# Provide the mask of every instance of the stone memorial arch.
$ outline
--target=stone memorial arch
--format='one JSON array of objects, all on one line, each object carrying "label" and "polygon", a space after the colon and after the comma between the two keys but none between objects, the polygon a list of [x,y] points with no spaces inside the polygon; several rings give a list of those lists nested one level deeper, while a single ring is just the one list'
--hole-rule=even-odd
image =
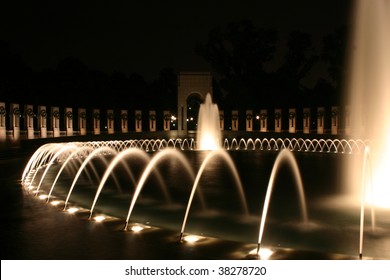
[{"label": "stone memorial arch", "polygon": [[198,99],[202,104],[208,92],[213,96],[212,87],[212,76],[210,72],[180,72],[178,76],[178,94],[177,123],[178,135],[182,136],[186,136],[188,132],[188,121],[193,121],[188,118],[188,104],[189,100],[193,98]]}]

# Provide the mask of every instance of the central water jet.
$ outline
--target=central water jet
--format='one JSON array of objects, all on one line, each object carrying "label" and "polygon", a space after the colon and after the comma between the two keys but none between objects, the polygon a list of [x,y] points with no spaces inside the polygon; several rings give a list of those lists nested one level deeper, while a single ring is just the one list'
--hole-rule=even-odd
[{"label": "central water jet", "polygon": [[219,110],[217,104],[212,103],[212,99],[209,93],[206,96],[204,103],[200,105],[198,121],[197,140],[197,145],[199,150],[215,150],[221,148],[221,141],[222,137],[219,122]]}]

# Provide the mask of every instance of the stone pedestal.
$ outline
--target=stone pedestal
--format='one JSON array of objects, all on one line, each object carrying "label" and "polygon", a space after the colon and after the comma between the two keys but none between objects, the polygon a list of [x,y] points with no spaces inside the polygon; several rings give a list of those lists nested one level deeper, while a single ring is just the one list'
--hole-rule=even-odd
[{"label": "stone pedestal", "polygon": [[115,133],[114,122],[114,111],[115,110],[109,109],[107,111],[107,130],[108,134],[113,134]]},{"label": "stone pedestal", "polygon": [[239,115],[237,110],[233,110],[232,113],[232,131],[238,131],[239,123],[238,124],[239,120]]},{"label": "stone pedestal", "polygon": [[0,143],[6,141],[6,113],[7,115],[6,107],[5,103],[1,102],[0,103]]},{"label": "stone pedestal", "polygon": [[123,133],[127,133],[128,131],[128,111],[126,110],[121,110],[121,132]]},{"label": "stone pedestal", "polygon": [[219,126],[221,131],[225,130],[224,129],[224,112],[223,110],[219,110]]},{"label": "stone pedestal", "polygon": [[149,131],[154,132],[156,131],[156,111],[152,110],[150,110],[149,113]]},{"label": "stone pedestal", "polygon": [[260,131],[263,132],[267,132],[268,128],[268,114],[266,109],[262,109],[261,111],[260,109],[260,114],[259,118],[260,124]]},{"label": "stone pedestal", "polygon": [[142,111],[140,110],[136,110],[135,113],[135,131],[138,132],[142,132]]},{"label": "stone pedestal", "polygon": [[275,132],[282,132],[282,109],[275,109],[274,113],[275,123]]},{"label": "stone pedestal", "polygon": [[100,109],[93,109],[93,129],[94,135],[99,135],[101,131],[100,128]]},{"label": "stone pedestal", "polygon": [[169,111],[163,111],[163,119],[164,117],[163,124],[163,130],[166,131],[170,131],[171,127],[170,128],[171,122],[171,112]]},{"label": "stone pedestal", "polygon": [[10,126],[13,132],[13,141],[16,142],[20,140],[20,120],[21,114],[19,106],[19,104],[13,103],[11,103],[10,106]]},{"label": "stone pedestal", "polygon": [[338,107],[334,106],[332,106],[331,111],[331,134],[336,135],[338,134],[339,122],[339,114]]},{"label": "stone pedestal", "polygon": [[65,108],[65,119],[66,135],[69,136],[73,136],[73,112],[72,108]]},{"label": "stone pedestal", "polygon": [[46,106],[38,106],[38,111],[37,116],[38,122],[38,126],[40,133],[40,137],[43,138],[47,138],[47,113]]},{"label": "stone pedestal", "polygon": [[78,118],[79,134],[83,136],[87,134],[86,120],[87,118],[86,109],[84,108],[79,108],[78,111]]},{"label": "stone pedestal", "polygon": [[311,112],[310,108],[304,108],[303,111],[303,133],[308,134],[310,133],[311,117]]},{"label": "stone pedestal", "polygon": [[253,111],[251,110],[246,110],[246,131],[253,131]]},{"label": "stone pedestal", "polygon": [[325,115],[325,111],[324,107],[318,107],[317,110],[317,133],[320,134],[324,134],[324,125]]},{"label": "stone pedestal", "polygon": [[34,139],[34,116],[33,105],[25,105],[24,108],[24,120],[25,128],[27,132],[27,138],[30,139]]},{"label": "stone pedestal", "polygon": [[53,137],[59,137],[60,135],[60,116],[59,107],[51,107],[51,121],[53,133]]},{"label": "stone pedestal", "polygon": [[297,119],[296,113],[296,109],[294,108],[290,108],[289,111],[289,133],[296,133],[296,117]]}]

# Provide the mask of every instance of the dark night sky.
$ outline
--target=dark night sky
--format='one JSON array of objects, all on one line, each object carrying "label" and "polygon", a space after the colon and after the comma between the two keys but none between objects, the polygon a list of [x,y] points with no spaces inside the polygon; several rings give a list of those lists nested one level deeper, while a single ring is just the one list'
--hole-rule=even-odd
[{"label": "dark night sky", "polygon": [[164,1],[145,0],[99,1],[3,1],[0,5],[0,39],[7,41],[13,51],[21,55],[26,64],[37,71],[47,68],[55,68],[60,60],[69,56],[77,57],[90,69],[99,69],[109,73],[115,70],[129,74],[135,71],[148,79],[154,79],[162,68],[171,67],[178,71],[183,70],[210,70],[206,62],[193,53],[196,44],[206,42],[208,33],[213,28],[217,26],[225,27],[228,22],[249,19],[258,27],[277,29],[283,35],[295,30],[303,31],[313,34],[313,39],[319,42],[324,35],[332,32],[339,26],[348,21],[352,0],[269,0],[209,1],[205,0],[187,1],[168,0]]}]

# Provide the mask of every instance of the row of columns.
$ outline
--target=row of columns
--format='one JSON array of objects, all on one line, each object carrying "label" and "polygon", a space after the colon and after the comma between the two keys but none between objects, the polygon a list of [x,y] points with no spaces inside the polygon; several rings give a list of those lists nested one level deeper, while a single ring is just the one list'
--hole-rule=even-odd
[{"label": "row of columns", "polygon": [[[29,139],[34,138],[35,127],[34,126],[34,117],[37,117],[37,129],[40,133],[40,137],[45,138],[48,136],[48,120],[51,125],[50,127],[53,137],[60,137],[60,125],[61,115],[59,107],[55,107],[37,106],[35,113],[33,105],[25,105],[23,116],[25,130]],[[11,103],[9,107],[10,113],[7,112],[5,103],[0,102],[0,141],[6,139],[6,115],[9,114],[10,118],[10,129],[12,132],[13,139],[20,139],[20,123],[22,116],[19,104]],[[317,112],[314,117],[310,108],[304,108],[302,112],[303,119],[303,133],[311,133],[311,121],[316,117],[317,123],[316,133],[321,134],[325,133],[325,107],[318,107]],[[259,132],[265,132],[270,131],[268,119],[271,117],[267,109],[262,109],[259,114],[255,115],[253,110],[245,110],[245,131],[254,131],[254,121],[256,120],[260,122]],[[283,115],[282,109],[274,109],[273,114],[274,125],[273,131],[278,132],[282,132],[282,119],[288,117],[288,131],[291,133],[297,133],[297,110],[294,108],[289,108],[287,116]],[[77,108],[78,135],[87,135],[87,112],[85,108]],[[71,136],[74,134],[73,121],[74,113],[72,108],[65,108],[63,112],[62,116],[65,121],[65,131],[67,136]],[[331,134],[339,134],[339,114],[338,107],[331,107]],[[93,133],[97,135],[101,133],[101,124],[100,109],[93,109],[92,113],[93,123]],[[134,115],[134,128],[135,132],[143,132],[142,110],[135,110]],[[129,131],[128,118],[128,110],[120,110],[120,122],[121,132],[126,133]],[[106,110],[107,126],[107,134],[114,134],[114,110],[110,109]],[[231,117],[231,131],[239,131],[239,110],[233,110]],[[156,111],[150,110],[148,113],[149,124],[148,131],[152,132],[156,132]],[[172,116],[170,111],[164,111],[163,127],[164,131],[170,131],[171,127]],[[348,107],[345,114],[345,132],[350,133]],[[220,129],[225,131],[225,120],[224,111],[220,111]]]},{"label": "row of columns", "polygon": [[[253,110],[246,110],[245,115],[246,131],[254,131],[254,119],[258,120],[260,123],[260,132],[265,132],[269,131],[268,122],[269,117],[268,110],[262,109],[258,115],[254,115]],[[317,134],[325,134],[325,107],[318,107],[316,116],[313,117],[317,119]],[[303,108],[303,133],[307,134],[311,132],[311,123],[313,119],[311,108]],[[331,134],[339,134],[339,119],[340,119],[338,107],[334,106],[331,109]],[[291,107],[288,111],[288,131],[291,133],[297,133],[297,110]],[[274,132],[282,132],[282,117],[283,119],[282,109],[275,109],[273,113],[274,123]],[[233,110],[231,120],[231,131],[239,131],[239,110]],[[350,133],[350,125],[348,107],[345,116],[345,133]],[[220,126],[221,130],[224,130],[224,111],[220,111]]]},{"label": "row of columns", "polygon": [[[18,103],[11,103],[9,107],[10,112],[7,112],[5,103],[0,101],[0,141],[5,142],[7,135],[6,115],[9,115],[10,123],[9,128],[12,132],[12,138],[16,141],[20,139],[21,125],[21,119],[23,117],[28,140],[34,138],[35,128],[39,131],[41,139],[48,137],[48,120],[51,125],[51,130],[53,137],[60,137],[60,127],[61,115],[59,107],[50,107],[49,109],[45,106],[37,106],[37,110],[34,112],[34,105],[25,105],[23,116]],[[72,108],[65,108],[62,116],[65,121],[65,128],[66,136],[70,136],[74,135],[74,130],[73,123],[74,113]],[[79,108],[77,111],[78,135],[87,135],[87,112],[85,108]],[[100,109],[92,109],[93,128],[93,132],[96,136],[101,133],[101,124]],[[106,111],[107,125],[107,134],[115,134],[114,121],[115,117],[114,110],[110,109]],[[128,110],[120,110],[121,133],[125,133],[129,132],[128,115]],[[142,121],[142,110],[135,110],[135,132],[143,132]],[[149,131],[156,132],[156,110],[150,110],[148,115],[149,121]],[[165,132],[171,130],[171,111],[164,111],[164,117],[163,128]],[[37,117],[37,128],[34,127],[34,118]]]}]

